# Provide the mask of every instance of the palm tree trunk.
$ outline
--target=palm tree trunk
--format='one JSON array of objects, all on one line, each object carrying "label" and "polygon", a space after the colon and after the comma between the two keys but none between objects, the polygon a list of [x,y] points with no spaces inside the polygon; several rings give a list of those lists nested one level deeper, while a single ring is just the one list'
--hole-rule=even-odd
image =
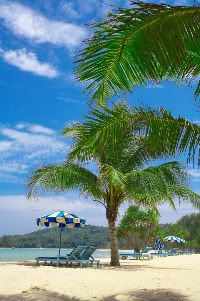
[{"label": "palm tree trunk", "polygon": [[111,219],[113,218],[108,218],[109,233],[110,237],[111,247],[111,260],[110,265],[113,266],[120,266],[119,257],[118,248],[118,244],[116,235],[116,231],[115,220]]}]

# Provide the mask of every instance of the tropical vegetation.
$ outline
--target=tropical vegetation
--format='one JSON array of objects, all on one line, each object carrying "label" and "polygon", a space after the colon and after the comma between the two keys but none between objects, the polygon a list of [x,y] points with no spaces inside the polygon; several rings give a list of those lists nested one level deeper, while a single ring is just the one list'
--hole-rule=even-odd
[{"label": "tropical vegetation", "polygon": [[[186,239],[186,244],[178,245],[176,246],[182,249],[183,248],[187,248],[194,249],[200,253],[200,213],[195,213],[193,214],[184,216],[178,221],[174,224],[165,224],[159,225],[161,229],[162,238],[160,232],[159,234],[162,239],[169,233],[183,238]],[[35,248],[57,248],[58,246],[59,230],[54,228],[50,228],[22,235],[5,235],[0,237],[0,247]],[[95,244],[99,248],[110,248],[109,232],[107,227],[101,227],[89,225],[83,229],[69,229],[63,232],[62,237],[62,248],[72,248],[77,245],[77,241],[84,244]],[[132,246],[123,239],[118,239],[120,249],[132,249]],[[168,231],[173,230],[173,233]],[[184,234],[187,233],[187,236]]]},{"label": "tropical vegetation", "polygon": [[[41,229],[37,231],[30,233],[22,235],[14,235],[10,236],[6,235],[0,237],[0,247],[5,247],[28,248],[58,248],[59,244],[59,229],[55,228],[48,228],[44,229]],[[83,228],[67,229],[62,231],[62,235],[61,248],[71,248],[75,247],[78,243],[83,244],[90,244],[95,245],[99,248],[109,248],[109,238],[108,229],[105,227],[95,226],[89,225]],[[119,245],[123,248],[125,245],[121,240]]]},{"label": "tropical vegetation", "polygon": [[189,234],[186,236],[187,242],[187,244],[186,245],[191,247],[200,252],[200,213],[194,214],[196,213],[189,215],[187,215],[183,216],[177,223],[177,225],[188,231]]},{"label": "tropical vegetation", "polygon": [[128,243],[129,247],[137,252],[150,245],[153,246],[157,236],[160,236],[161,231],[161,227],[159,224],[159,214],[156,210],[148,209],[142,209],[137,206],[132,205],[127,208],[117,228],[117,234],[118,238],[123,238]]},{"label": "tropical vegetation", "polygon": [[[76,75],[77,79],[85,82],[87,86],[85,90],[91,94],[91,101],[103,106],[114,95],[118,95],[122,92],[132,91],[135,86],[146,86],[150,81],[156,84],[164,79],[173,80],[179,83],[191,83],[199,79],[200,69],[200,7],[195,5],[191,6],[175,6],[145,3],[140,1],[131,1],[131,7],[127,8],[119,8],[108,14],[106,18],[101,22],[92,24],[92,29],[93,33],[89,39],[85,41],[84,46],[78,54],[77,60]],[[199,95],[200,91],[200,81],[196,89],[195,96]]]},{"label": "tropical vegetation", "polygon": [[[158,204],[168,202],[174,208],[174,198],[177,197],[191,202],[194,206],[199,207],[200,203],[200,196],[189,189],[188,184],[188,176],[186,171],[182,165],[175,161],[153,166],[149,163],[158,158],[162,158],[169,153],[168,145],[162,144],[155,145],[149,137],[143,135],[138,126],[135,132],[132,126],[122,127],[122,131],[118,128],[112,128],[115,139],[118,142],[113,145],[113,139],[109,139],[106,130],[108,112],[106,108],[102,113],[96,111],[86,118],[85,122],[67,127],[63,130],[64,134],[73,139],[73,144],[70,151],[67,156],[67,160],[59,165],[50,165],[44,166],[36,170],[29,179],[29,197],[36,195],[42,190],[50,191],[54,190],[61,192],[72,189],[76,189],[85,195],[104,206],[109,229],[111,245],[111,265],[119,265],[119,259],[116,232],[116,221],[120,206],[127,201],[134,201],[135,204],[147,206],[156,210]],[[112,110],[113,114],[120,112],[127,112],[127,108],[120,104]],[[132,112],[136,117],[143,116],[143,126],[144,120],[145,110],[140,109]],[[99,125],[99,120],[104,122],[104,132],[99,133],[102,124]]]}]

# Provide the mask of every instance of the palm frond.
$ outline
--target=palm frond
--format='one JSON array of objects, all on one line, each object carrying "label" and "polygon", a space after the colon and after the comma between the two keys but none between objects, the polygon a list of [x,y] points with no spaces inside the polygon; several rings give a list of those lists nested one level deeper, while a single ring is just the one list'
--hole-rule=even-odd
[{"label": "palm frond", "polygon": [[150,167],[143,169],[143,172],[146,173],[151,173],[153,176],[153,174],[159,177],[162,181],[167,183],[169,185],[184,186],[188,185],[188,175],[187,171],[180,162],[176,161],[172,161],[172,162],[163,163],[163,164],[156,166]]},{"label": "palm frond", "polygon": [[119,106],[115,107],[111,110],[107,108],[103,108],[103,110],[93,110],[91,114],[87,116],[85,122],[82,124],[66,127],[63,130],[63,134],[68,137],[71,137],[73,132],[74,144],[68,156],[70,159],[77,158],[81,161],[91,160],[91,157],[95,157],[95,150],[102,153],[106,145],[108,145],[110,140],[113,146],[119,145],[119,142],[126,138],[127,139],[130,134],[130,123],[120,123],[119,121],[123,116],[127,119],[129,108],[121,104]]},{"label": "palm frond", "polygon": [[125,189],[126,189],[127,181],[126,175],[118,170],[112,166],[107,164],[105,164],[101,166],[100,172],[99,183],[103,186],[109,191],[114,188],[119,190],[122,191]]},{"label": "palm frond", "polygon": [[106,20],[92,25],[94,33],[85,43],[85,47],[79,52],[77,61],[76,76],[79,81],[84,81],[88,84],[86,89],[91,95],[91,101],[95,102],[99,105],[105,105],[107,101],[113,95],[117,95],[121,91],[132,91],[133,87],[139,85],[145,86],[150,81],[157,83],[162,80],[167,78],[181,82],[188,81],[190,82],[199,76],[199,66],[194,58],[200,51],[200,6],[190,6],[192,7],[149,4],[138,1],[132,3],[133,7],[124,9],[119,8],[113,13],[108,14]]},{"label": "palm frond", "polygon": [[198,85],[195,91],[195,97],[197,98],[200,94],[200,82],[199,80]]},{"label": "palm frond", "polygon": [[174,162],[165,163],[157,166],[151,167],[146,168],[142,170],[134,170],[127,174],[128,190],[129,192],[136,193],[136,195],[148,194],[157,195],[162,195],[162,199],[167,198],[168,194],[172,196],[172,190],[171,192],[172,187],[186,187],[188,183],[187,182],[188,177],[186,172],[182,166],[178,162],[174,161]]},{"label": "palm frond", "polygon": [[189,187],[189,182],[187,170],[177,161],[172,161],[174,162],[165,163],[158,166],[149,167],[141,171],[137,170],[127,174],[127,196],[134,200],[136,204],[142,204],[148,207],[155,208],[160,204],[168,202],[173,209],[176,209],[174,201],[177,197],[180,201],[186,201],[192,204],[193,208],[200,209],[200,195],[192,191]]},{"label": "palm frond", "polygon": [[77,189],[94,197],[100,199],[102,199],[104,192],[100,188],[98,184],[98,180],[96,175],[87,169],[78,165],[70,163],[59,165],[53,165],[45,166],[41,168],[34,171],[28,182],[28,198],[35,196],[42,190],[46,191],[50,191],[54,190],[55,191],[62,192],[73,189]]},{"label": "palm frond", "polygon": [[[125,105],[120,104],[119,106],[115,106],[111,109],[106,108],[93,110],[91,115],[87,116],[83,124],[78,126],[74,132],[74,144],[69,154],[70,159],[78,158],[80,161],[89,160],[93,157],[97,157],[106,151],[106,145],[114,151],[119,149],[119,147],[124,141],[128,142],[129,147],[136,142],[136,137],[146,139],[146,150],[143,142],[141,146],[141,152],[135,158],[136,161],[144,163],[150,159],[160,156],[173,156],[185,154],[189,161],[194,160],[195,156],[198,157],[200,141],[200,127],[196,124],[191,122],[180,116],[176,118],[171,115],[171,113],[162,108],[158,110],[154,110],[148,107],[140,107],[131,109]],[[65,131],[70,131],[70,128]],[[133,153],[134,155],[134,146]]]},{"label": "palm frond", "polygon": [[194,208],[199,210],[200,208],[200,195],[197,193],[193,191],[189,188],[185,186],[184,186],[177,189],[177,187],[174,187],[174,197],[178,197],[181,203],[182,202],[186,201],[186,202],[191,204]]}]

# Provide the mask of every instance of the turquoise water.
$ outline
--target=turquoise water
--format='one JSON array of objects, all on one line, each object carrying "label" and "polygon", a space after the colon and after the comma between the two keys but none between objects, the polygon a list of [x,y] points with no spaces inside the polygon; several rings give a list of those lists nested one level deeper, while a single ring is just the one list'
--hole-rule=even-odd
[{"label": "turquoise water", "polygon": [[[15,249],[0,249],[0,262],[16,261],[33,260],[37,257],[42,256],[57,256],[58,252],[58,248],[46,248],[42,249],[38,248],[17,248]],[[94,254],[95,259],[107,258],[105,257],[110,257],[110,250],[104,249],[97,249]],[[67,254],[72,250],[70,249],[62,249],[61,251],[61,255],[63,255]]]}]

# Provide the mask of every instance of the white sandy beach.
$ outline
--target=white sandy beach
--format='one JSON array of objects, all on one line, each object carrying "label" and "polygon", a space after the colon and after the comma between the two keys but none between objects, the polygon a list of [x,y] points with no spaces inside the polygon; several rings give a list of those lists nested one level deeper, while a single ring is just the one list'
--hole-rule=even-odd
[{"label": "white sandy beach", "polygon": [[57,300],[62,301],[99,300],[103,301],[120,300],[118,301],[133,300],[143,301],[146,300],[159,300],[200,301],[200,255],[182,256],[163,258],[155,258],[150,261],[129,261],[122,261],[122,266],[119,268],[114,268],[108,267],[106,259],[100,268],[69,268],[63,267],[59,268],[48,266],[37,266],[31,263],[0,263],[0,301],[5,300],[38,300],[47,301]]}]

